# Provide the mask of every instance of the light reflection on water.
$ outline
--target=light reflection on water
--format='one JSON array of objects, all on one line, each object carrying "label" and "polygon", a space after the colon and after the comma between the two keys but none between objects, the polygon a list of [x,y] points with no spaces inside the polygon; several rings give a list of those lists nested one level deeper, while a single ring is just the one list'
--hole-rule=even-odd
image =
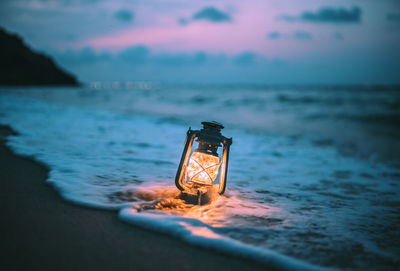
[{"label": "light reflection on water", "polygon": [[206,227],[196,227],[184,222],[179,222],[179,226],[180,225],[184,227],[188,230],[194,235],[201,236],[206,238],[215,239],[219,239],[222,237]]},{"label": "light reflection on water", "polygon": [[205,223],[214,227],[219,227],[230,226],[239,227],[247,225],[246,219],[250,218],[254,220],[258,218],[261,220],[267,217],[271,217],[274,213],[282,212],[279,208],[262,204],[256,203],[238,198],[233,191],[224,195],[220,195],[216,192],[212,194],[212,198],[209,204],[203,205],[197,205],[189,204],[180,198],[180,193],[176,187],[160,186],[153,186],[149,187],[140,187],[130,192],[130,198],[128,201],[134,202],[132,207],[139,212],[148,212],[172,215],[176,215],[189,218],[197,219]]}]

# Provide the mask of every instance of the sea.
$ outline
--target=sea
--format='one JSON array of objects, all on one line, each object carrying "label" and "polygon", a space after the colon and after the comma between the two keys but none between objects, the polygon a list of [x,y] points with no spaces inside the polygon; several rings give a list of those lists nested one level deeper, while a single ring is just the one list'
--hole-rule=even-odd
[{"label": "sea", "polygon": [[[166,84],[147,82],[138,82],[127,84],[95,84],[79,87],[5,87],[0,89],[0,125],[10,125],[19,134],[8,136],[6,144],[17,154],[30,157],[48,166],[50,170],[48,181],[64,200],[80,205],[117,211],[119,219],[134,226],[165,233],[190,244],[203,247],[212,253],[216,251],[254,260],[281,270],[400,270],[400,88],[379,86],[280,86],[248,85]],[[201,121],[217,121],[225,125],[222,134],[233,139],[228,166],[227,189],[224,195],[214,197],[211,203],[202,206],[189,204],[180,199],[179,192],[174,183],[188,128],[201,129]]]}]

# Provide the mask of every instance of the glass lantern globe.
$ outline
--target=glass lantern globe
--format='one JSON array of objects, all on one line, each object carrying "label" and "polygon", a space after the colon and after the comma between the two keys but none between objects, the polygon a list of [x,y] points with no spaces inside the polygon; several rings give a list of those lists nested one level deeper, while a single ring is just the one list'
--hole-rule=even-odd
[{"label": "glass lantern globe", "polygon": [[[216,122],[202,122],[203,126],[202,130],[188,130],[184,149],[178,169],[175,181],[176,185],[181,191],[205,187],[211,187],[215,185],[219,194],[223,194],[225,190],[228,165],[229,152],[230,146],[232,143],[232,138],[227,138],[222,135],[220,131],[224,126]],[[199,144],[198,146],[192,153],[192,149],[194,141]],[[218,147],[223,147],[221,158],[218,153]],[[219,176],[218,184],[214,184],[214,183]]]}]

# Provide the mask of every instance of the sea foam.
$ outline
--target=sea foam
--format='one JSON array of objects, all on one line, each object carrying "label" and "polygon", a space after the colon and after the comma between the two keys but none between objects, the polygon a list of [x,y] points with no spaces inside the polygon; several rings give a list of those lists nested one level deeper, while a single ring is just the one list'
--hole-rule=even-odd
[{"label": "sea foam", "polygon": [[119,217],[124,221],[133,225],[149,230],[153,230],[159,232],[166,233],[186,242],[198,246],[208,249],[212,252],[214,251],[221,252],[262,263],[275,270],[295,270],[299,271],[336,270],[338,269],[317,267],[284,255],[272,251],[267,249],[262,249],[236,241],[218,234],[208,225],[196,219],[156,214],[142,213],[138,212],[131,208],[123,208],[119,213]]},{"label": "sea foam", "polygon": [[[390,236],[396,233],[396,214],[400,192],[398,179],[399,171],[373,160],[362,160],[343,156],[331,145],[320,146],[313,144],[315,137],[280,135],[250,131],[238,124],[223,130],[225,134],[233,137],[228,177],[228,188],[225,194],[206,206],[191,206],[179,200],[179,192],[174,186],[174,179],[188,126],[200,126],[196,119],[195,123],[188,121],[192,115],[185,116],[184,109],[174,116],[172,108],[177,104],[170,104],[167,111],[149,113],[153,101],[164,100],[163,94],[149,93],[154,96],[146,108],[127,110],[125,102],[136,98],[145,104],[146,94],[132,92],[120,93],[88,91],[86,96],[82,95],[85,90],[61,89],[47,89],[36,98],[33,91],[0,92],[0,123],[11,125],[20,135],[8,137],[7,145],[20,155],[29,156],[49,166],[50,170],[48,180],[64,199],[83,205],[106,209],[120,210],[120,218],[135,225],[169,233],[178,238],[190,243],[253,259],[288,270],[311,270],[315,267],[298,260],[321,266],[344,266],[360,270],[373,270],[375,261],[395,264],[399,262],[398,245]],[[215,119],[213,112],[204,111],[204,118]],[[232,104],[220,105],[224,110],[228,110]],[[333,261],[338,258],[343,259],[346,263]],[[390,270],[394,265],[383,265]],[[241,103],[241,111],[246,110]],[[105,94],[112,98],[105,99]]]}]

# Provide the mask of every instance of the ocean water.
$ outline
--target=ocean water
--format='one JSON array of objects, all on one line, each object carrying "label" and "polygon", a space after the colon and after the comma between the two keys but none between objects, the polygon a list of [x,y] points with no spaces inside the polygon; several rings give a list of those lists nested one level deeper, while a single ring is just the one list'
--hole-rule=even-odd
[{"label": "ocean water", "polygon": [[[158,85],[150,88],[4,88],[0,90],[0,124],[8,124],[20,134],[9,137],[7,144],[18,154],[30,156],[51,168],[48,180],[64,199],[81,205],[118,210],[121,219],[136,226],[163,232],[190,243],[256,260],[287,270],[316,270],[326,268],[353,270],[398,270],[400,266],[400,143],[400,90],[392,88],[352,87],[276,87],[254,86]],[[216,197],[210,205],[194,206],[181,201],[174,183],[175,176],[188,127],[199,129],[203,120],[215,120],[225,124],[223,135],[233,138],[229,163],[227,190],[223,196]]]}]

